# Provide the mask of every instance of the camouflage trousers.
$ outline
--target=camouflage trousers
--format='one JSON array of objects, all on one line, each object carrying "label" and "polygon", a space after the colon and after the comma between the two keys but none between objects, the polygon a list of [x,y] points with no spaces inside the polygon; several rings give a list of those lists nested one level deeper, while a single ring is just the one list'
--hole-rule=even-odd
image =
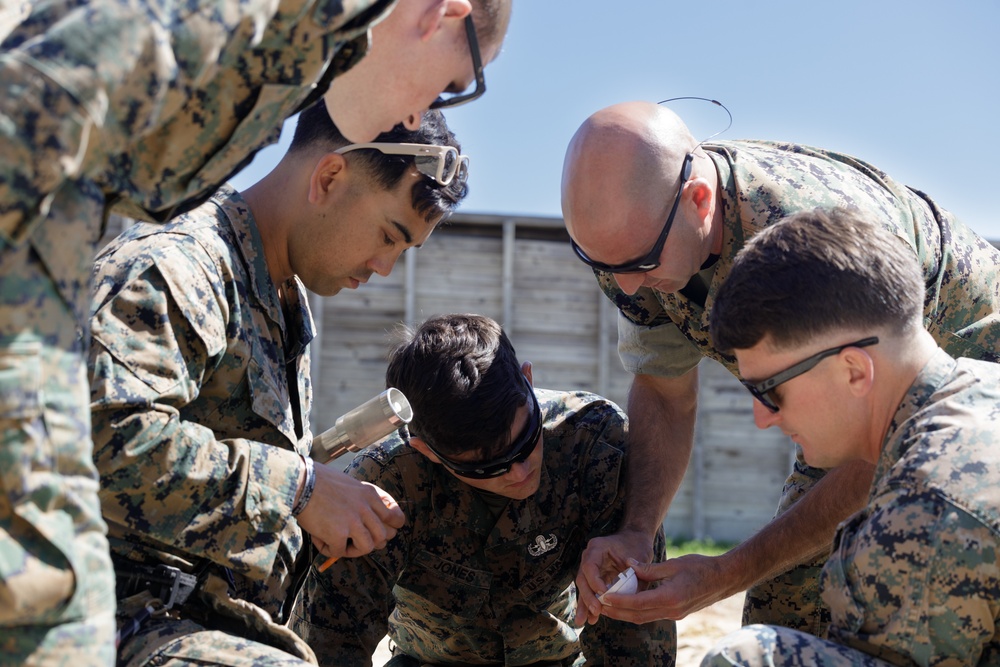
[{"label": "camouflage trousers", "polygon": [[[54,278],[41,257],[48,244],[43,233],[12,246],[0,235],[0,660],[5,664],[114,665],[114,577],[99,503],[97,473],[93,463],[90,433],[89,388],[86,373],[86,337],[78,307],[89,299],[89,269],[68,282]],[[93,256],[93,245],[74,235],[71,222],[62,230],[84,258]],[[79,274],[89,262],[82,258],[75,266],[61,265],[60,271]],[[64,296],[67,290],[75,293],[75,315]]]},{"label": "camouflage trousers", "polygon": [[119,667],[198,665],[222,665],[236,667],[255,667],[264,665],[278,667],[314,667],[314,663],[307,662],[281,649],[227,632],[207,628],[193,620],[164,618],[151,620],[141,632],[123,644],[120,650]]},{"label": "camouflage trousers", "polygon": [[701,663],[702,667],[890,667],[890,663],[885,662],[857,650],[802,632],[786,628],[760,625],[752,625],[741,629],[723,638],[705,657]]},{"label": "camouflage trousers", "polygon": [[[260,607],[244,600],[229,597],[227,583],[214,573],[203,580],[191,603],[177,609],[158,612],[119,647],[119,667],[138,667],[142,665],[221,665],[237,667],[252,667],[262,665],[289,667],[314,667],[317,663],[316,656],[308,645],[288,628],[274,623],[270,615]],[[125,624],[154,599],[148,591],[120,600],[118,612],[119,619]]]},{"label": "camouflage trousers", "polygon": [[278,648],[219,630],[212,630],[189,619],[162,618],[150,621],[140,633],[123,644],[118,663],[120,667],[137,667],[144,665],[227,665],[234,667],[252,667],[260,665],[273,665],[277,667],[312,667],[314,663],[310,663]]},{"label": "camouflage trousers", "polygon": [[[802,631],[818,637],[825,637],[830,621],[830,613],[820,597],[819,576],[829,555],[827,551],[822,554],[771,579],[757,584],[747,591],[742,620],[743,625],[759,624],[780,626]],[[822,478],[826,472],[806,465],[799,447],[793,471],[785,482],[776,517],[786,511]]]}]

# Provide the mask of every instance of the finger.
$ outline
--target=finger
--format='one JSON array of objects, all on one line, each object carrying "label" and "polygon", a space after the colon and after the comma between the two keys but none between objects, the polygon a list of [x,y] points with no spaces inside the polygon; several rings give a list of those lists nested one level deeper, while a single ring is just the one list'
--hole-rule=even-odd
[{"label": "finger", "polygon": [[351,522],[350,538],[344,552],[346,556],[351,557],[366,555],[376,548],[376,544],[383,538],[382,524],[372,512],[365,510]]},{"label": "finger", "polygon": [[635,572],[637,579],[645,582],[649,582],[667,579],[673,574],[674,568],[672,564],[668,561],[657,563],[641,563],[633,559],[629,559],[628,564]]},{"label": "finger", "polygon": [[315,536],[311,536],[312,541],[315,547],[319,553],[326,555],[327,544],[321,539]]},{"label": "finger", "polygon": [[[576,579],[578,594],[578,600],[577,621],[581,620],[585,613],[589,623],[593,624],[601,613],[601,603],[596,596],[606,591],[606,586],[600,577],[597,566],[592,563],[583,563]],[[593,581],[598,587],[595,591]]]},{"label": "finger", "polygon": [[373,505],[373,508],[381,522],[390,528],[397,529],[402,527],[405,523],[405,515],[397,501],[388,493],[377,486],[373,488],[377,490],[381,501],[381,505]]}]

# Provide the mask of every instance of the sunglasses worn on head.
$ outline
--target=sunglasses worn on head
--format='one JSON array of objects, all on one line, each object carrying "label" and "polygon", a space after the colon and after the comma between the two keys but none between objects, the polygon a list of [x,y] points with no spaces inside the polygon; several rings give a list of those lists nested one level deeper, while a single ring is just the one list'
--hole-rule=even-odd
[{"label": "sunglasses worn on head", "polygon": [[351,144],[335,150],[340,155],[354,150],[373,149],[388,155],[403,155],[412,156],[416,167],[420,173],[434,180],[441,186],[447,186],[458,176],[461,181],[467,178],[469,160],[468,156],[459,154],[455,147],[427,144],[379,142]]},{"label": "sunglasses worn on head", "polygon": [[525,379],[533,405],[533,410],[525,426],[514,441],[510,453],[503,458],[488,462],[463,463],[451,460],[433,448],[430,444],[425,442],[430,450],[436,455],[443,465],[457,475],[473,479],[485,479],[498,477],[508,473],[515,464],[525,461],[533,453],[537,446],[542,432],[542,421],[541,410],[532,388]]},{"label": "sunglasses worn on head", "polygon": [[486,87],[480,51],[474,22],[470,13],[465,20],[467,39],[472,61],[475,80],[475,88],[471,91],[439,96],[428,108],[432,109],[439,109],[458,106],[472,101],[482,96],[486,91]]},{"label": "sunglasses worn on head", "polygon": [[691,175],[694,153],[688,153],[685,157],[683,162],[678,190],[672,207],[660,234],[650,251],[638,259],[616,265],[608,264],[592,259],[571,239],[571,245],[577,256],[586,264],[598,270],[609,272],[614,274],[643,273],[654,270],[660,266],[660,257],[667,237],[672,226],[684,186]]},{"label": "sunglasses worn on head", "polygon": [[807,372],[816,366],[819,362],[828,357],[838,354],[843,350],[852,347],[863,347],[873,345],[879,342],[878,337],[869,337],[858,341],[824,350],[760,382],[754,383],[741,379],[741,383],[747,388],[754,397],[773,413],[779,412],[779,407],[768,394],[779,385]]}]

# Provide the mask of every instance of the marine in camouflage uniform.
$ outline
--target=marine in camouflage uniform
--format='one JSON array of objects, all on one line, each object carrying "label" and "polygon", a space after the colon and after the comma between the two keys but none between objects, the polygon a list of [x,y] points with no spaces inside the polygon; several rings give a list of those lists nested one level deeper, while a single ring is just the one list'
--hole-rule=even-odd
[{"label": "marine in camouflage uniform", "polygon": [[821,667],[896,665],[997,665],[1000,661],[1000,529],[1000,365],[963,359],[955,360],[940,350],[921,372],[894,415],[885,441],[867,507],[839,527],[832,554],[821,575],[822,597],[832,614],[828,641],[786,628],[752,625],[730,636],[705,659],[703,666],[760,665],[797,665]]},{"label": "marine in camouflage uniform", "polygon": [[[921,263],[926,285],[924,324],[941,346],[953,356],[999,361],[1000,352],[1000,251],[923,193],[900,184],[876,168],[851,156],[799,145],[743,140],[706,143],[702,147],[718,171],[724,220],[722,251],[716,262],[697,274],[706,287],[703,305],[694,292],[665,293],[642,286],[634,295],[623,294],[611,273],[596,271],[600,287],[619,309],[619,352],[626,369],[633,373],[677,377],[695,368],[704,356],[717,360],[737,375],[735,357],[717,351],[710,339],[708,314],[737,254],[751,236],[794,212],[839,206],[860,210],[909,244]],[[822,635],[830,616],[819,598],[817,579],[827,553],[776,578],[759,584],[748,591],[743,622],[780,624]],[[794,470],[786,481],[777,512],[780,516],[824,475],[824,471],[807,466],[798,450]]]},{"label": "marine in camouflage uniform", "polygon": [[[820,576],[821,595],[832,616],[827,640],[784,627],[751,625],[727,637],[706,656],[702,666],[799,666],[818,667],[906,665],[943,666],[1000,664],[1000,467],[1000,364],[949,356],[920,325],[921,276],[912,257],[891,235],[849,227],[857,223],[837,213],[818,225],[812,213],[793,217],[758,238],[738,261],[711,317],[718,344],[735,348],[741,367],[755,382],[809,353],[868,334],[878,336],[870,347],[848,349],[827,361],[826,371],[806,370],[800,382],[764,392],[777,409],[755,406],[757,425],[795,431],[809,461],[824,466],[858,458],[875,464],[875,474],[865,507],[838,526],[831,554]],[[843,288],[861,289],[868,294],[850,303],[829,307],[829,299]],[[809,286],[815,297],[796,297],[792,288],[807,271],[816,274]],[[877,258],[853,242],[863,232]]]},{"label": "marine in camouflage uniform", "polygon": [[93,466],[86,372],[91,262],[110,206],[135,217],[165,221],[178,211],[193,208],[248,161],[256,149],[276,141],[284,119],[325,91],[330,79],[354,63],[368,48],[368,26],[391,9],[392,0],[192,3],[66,0],[42,3],[7,3],[0,13],[0,265],[0,459],[0,653],[17,662],[34,661],[108,665],[114,663],[114,579],[97,496],[97,477]]},{"label": "marine in camouflage uniform", "polygon": [[[309,345],[315,336],[306,288],[328,296],[376,271],[387,276],[404,250],[426,241],[436,225],[466,195],[466,171],[457,167],[450,181],[426,176],[438,163],[417,167],[413,157],[357,149],[339,134],[322,101],[301,113],[290,149],[275,169],[242,195],[226,184],[204,205],[162,226],[142,223],[128,229],[103,250],[96,261],[90,360],[95,459],[100,476],[100,496],[118,579],[119,615],[126,633],[119,650],[121,665],[161,664],[167,657],[213,664],[314,663],[313,651],[282,625],[311,561],[310,536],[324,544],[340,538],[339,514],[347,522],[372,504],[384,510],[383,499],[371,488],[317,464],[311,489],[306,470],[312,443],[309,416],[312,400]],[[384,145],[432,144],[461,150],[440,112],[424,113],[419,131],[399,126],[377,138]],[[193,596],[175,606],[168,591],[144,583],[148,567],[172,566],[199,579]],[[363,533],[347,525],[347,535],[379,543],[378,529]],[[144,618],[152,596],[154,616],[137,630],[129,620]],[[326,523],[314,515],[332,508]]]},{"label": "marine in camouflage uniform", "polygon": [[[311,445],[308,415],[312,399],[308,344],[315,337],[306,291],[296,276],[282,286],[284,309],[268,273],[261,239],[246,203],[235,190],[225,185],[207,204],[165,226],[141,224],[129,228],[97,256],[92,352],[95,459],[101,475],[101,498],[113,555],[132,561],[177,565],[190,573],[207,558],[212,576],[233,579],[231,598],[252,601],[279,621],[293,578],[295,559],[304,547],[304,535],[292,515],[302,463]],[[146,653],[191,628],[162,618],[122,647],[122,664],[141,664]]]},{"label": "marine in camouflage uniform", "polygon": [[[616,405],[593,394],[535,389],[543,415],[543,464],[538,492],[521,501],[477,490],[395,437],[359,453],[348,469],[350,475],[384,488],[401,503],[408,521],[386,549],[361,558],[340,560],[322,574],[313,568],[294,611],[291,626],[314,648],[321,665],[366,666],[386,631],[399,651],[430,665],[560,665],[655,666],[675,664],[676,638],[673,621],[657,621],[640,626],[605,618],[582,630],[573,626],[576,604],[575,576],[581,553],[590,538],[616,530],[624,511],[625,417]],[[656,561],[665,559],[663,531],[657,535]]]}]

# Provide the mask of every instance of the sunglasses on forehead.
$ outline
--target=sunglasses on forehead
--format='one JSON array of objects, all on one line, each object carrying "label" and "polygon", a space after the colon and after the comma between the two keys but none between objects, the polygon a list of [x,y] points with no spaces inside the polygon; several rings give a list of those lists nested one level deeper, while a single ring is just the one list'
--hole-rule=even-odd
[{"label": "sunglasses on forehead", "polygon": [[441,186],[448,186],[457,176],[461,181],[467,178],[469,160],[468,156],[459,154],[455,147],[429,144],[378,142],[368,142],[348,145],[336,150],[339,155],[358,150],[372,149],[387,155],[399,155],[412,156],[417,170],[422,174],[434,180]]},{"label": "sunglasses on forehead", "polygon": [[474,479],[487,479],[501,476],[508,473],[514,465],[527,460],[536,448],[542,434],[543,424],[541,409],[533,390],[525,378],[525,382],[532,402],[532,411],[527,422],[524,427],[512,443],[510,452],[504,457],[487,462],[474,462],[470,463],[458,462],[451,460],[438,451],[425,440],[425,444],[438,458],[444,466],[459,476]]}]

